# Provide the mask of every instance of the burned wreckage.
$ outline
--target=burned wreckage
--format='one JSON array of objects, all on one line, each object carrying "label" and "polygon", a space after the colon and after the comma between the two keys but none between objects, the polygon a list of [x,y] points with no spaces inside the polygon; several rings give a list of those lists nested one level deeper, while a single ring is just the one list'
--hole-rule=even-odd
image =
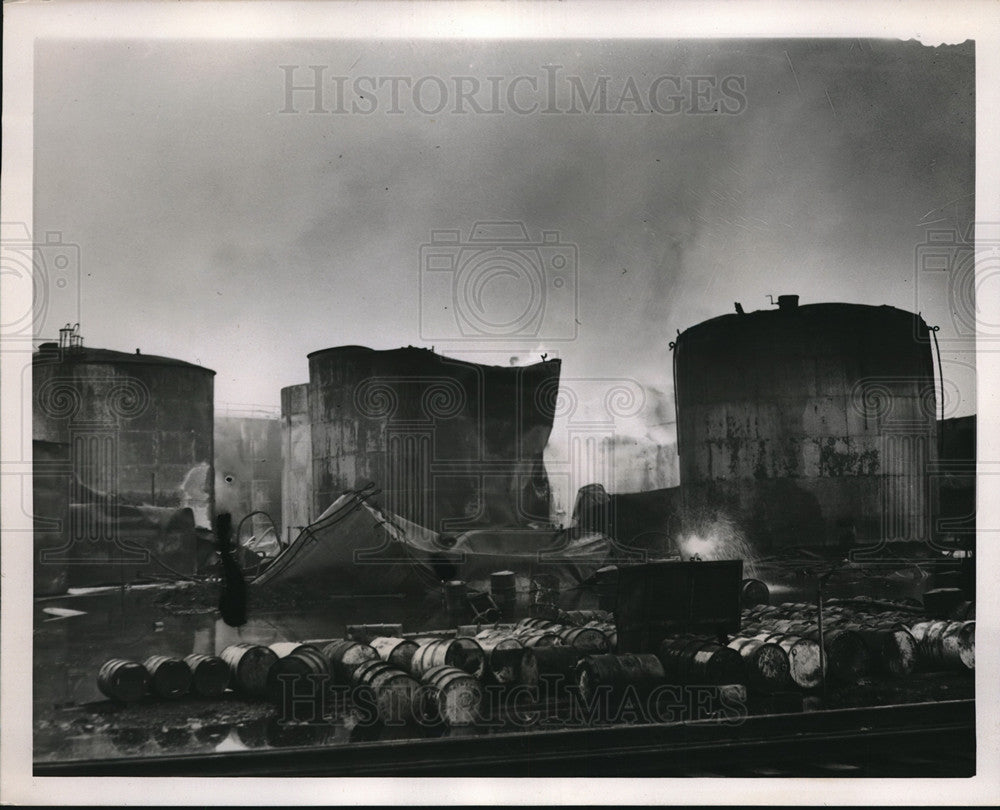
[{"label": "burned wreckage", "polygon": [[[83,516],[103,551],[115,548],[129,521],[158,521],[159,530],[133,542],[152,564],[203,577],[215,599],[219,576],[203,558],[164,557],[167,549],[216,543],[223,562],[223,621],[190,619],[202,606],[166,599],[194,644],[164,635],[145,660],[118,638],[80,656],[74,678],[96,686],[82,706],[113,704],[107,736],[118,741],[132,707],[181,707],[191,695],[242,714],[213,735],[176,744],[167,772],[140,756],[67,753],[64,737],[52,736],[36,774],[251,773],[259,765],[242,755],[266,753],[282,772],[433,774],[630,774],[689,775],[719,768],[718,751],[740,751],[724,773],[763,776],[779,757],[793,763],[787,774],[844,772],[859,775],[967,774],[974,771],[975,580],[974,421],[938,418],[930,330],[921,317],[895,308],[840,304],[798,305],[797,296],[781,296],[778,309],[721,316],[681,332],[672,346],[681,476],[675,488],[610,494],[602,482],[580,482],[569,526],[554,522],[553,494],[543,457],[558,415],[560,360],[511,367],[479,365],[411,347],[384,351],[349,345],[309,354],[309,382],[281,390],[281,504],[259,502],[274,483],[257,477],[244,488],[244,509],[281,514],[264,536],[254,523],[248,539],[218,514],[210,457],[200,478],[216,532],[208,531],[190,471],[204,460],[199,441],[170,443],[170,397],[158,402],[158,376],[175,372],[166,360],[47,350],[52,373],[37,375],[36,408],[45,411],[35,457],[54,460],[35,475],[45,508]],[[100,490],[96,414],[131,441],[184,450],[169,472],[182,482],[164,494],[131,505]],[[78,426],[66,406],[99,391],[107,399],[149,362],[142,407],[107,406]],[[58,560],[59,534],[43,521],[36,533],[36,576],[41,552]],[[180,366],[191,391],[212,397],[201,372]],[[285,595],[301,601],[303,610],[254,612]],[[267,434],[266,447],[278,446],[277,427],[254,425],[239,435]],[[364,759],[354,742],[380,742],[387,754]],[[42,593],[59,594],[68,583],[41,575]],[[70,489],[57,483],[67,453]],[[52,379],[76,392],[54,398]],[[242,482],[226,474],[234,503]],[[162,475],[154,464],[128,476]],[[83,492],[89,510],[65,501]],[[932,739],[949,741],[947,762]],[[36,649],[59,624],[35,636]],[[299,687],[321,683],[310,699]],[[191,425],[188,438],[212,429]]]},{"label": "burned wreckage", "polygon": [[314,506],[334,501],[252,581],[255,587],[327,588],[373,594],[441,587],[441,581],[460,581],[484,591],[492,571],[513,570],[519,590],[527,591],[534,574],[558,580],[567,592],[592,578],[597,569],[614,561],[613,541],[604,532],[576,527],[565,529],[550,524],[550,488],[542,456],[551,431],[559,382],[560,361],[555,359],[528,366],[506,368],[461,362],[415,348],[379,352],[355,346],[312,353],[305,397],[308,422],[300,420],[295,429],[309,434],[311,469],[288,472],[287,481],[309,481]]}]

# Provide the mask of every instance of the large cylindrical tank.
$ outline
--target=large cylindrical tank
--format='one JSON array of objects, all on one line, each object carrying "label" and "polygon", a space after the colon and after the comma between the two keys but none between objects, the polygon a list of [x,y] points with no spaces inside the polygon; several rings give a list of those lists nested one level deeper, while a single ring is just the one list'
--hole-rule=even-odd
[{"label": "large cylindrical tank", "polygon": [[455,360],[413,347],[383,351],[349,345],[310,353],[308,398],[313,464],[313,518],[344,491],[371,480],[383,491],[382,502],[389,510],[436,531],[457,531],[477,525],[516,526],[549,519],[550,493],[542,456],[552,425],[560,368],[558,359],[522,367],[495,367]]},{"label": "large cylindrical tank", "polygon": [[36,596],[62,594],[69,586],[68,570],[65,555],[61,553],[68,543],[69,507],[69,447],[65,444],[36,440],[32,442],[33,449],[32,504],[34,551],[33,565],[34,579],[34,592]]},{"label": "large cylindrical tank", "polygon": [[674,349],[681,482],[686,511],[710,515],[719,508],[738,519],[758,550],[788,546],[877,544],[884,540],[930,540],[933,499],[930,473],[937,456],[934,371],[929,327],[919,315],[886,306],[819,304],[801,306],[789,295],[778,309],[721,316],[691,327],[678,336]]},{"label": "large cylindrical tank", "polygon": [[301,529],[309,524],[319,513],[313,513],[312,478],[312,451],[311,428],[308,404],[309,383],[285,387],[281,391],[281,407],[282,425],[281,430],[282,452],[282,529],[284,542],[291,542]]},{"label": "large cylindrical tank", "polygon": [[72,472],[82,487],[117,498],[121,503],[191,508],[197,525],[209,526],[214,512],[214,486],[213,465],[214,371],[190,363],[165,357],[78,346],[63,348],[54,343],[42,345],[33,357],[33,438],[68,444]]}]

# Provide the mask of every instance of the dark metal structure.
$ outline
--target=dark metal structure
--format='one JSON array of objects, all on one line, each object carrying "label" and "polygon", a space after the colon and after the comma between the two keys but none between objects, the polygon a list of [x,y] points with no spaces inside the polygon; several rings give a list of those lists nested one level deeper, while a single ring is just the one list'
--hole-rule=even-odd
[{"label": "dark metal structure", "polygon": [[229,512],[237,522],[256,512],[247,523],[242,534],[259,536],[273,526],[278,540],[282,540],[282,446],[281,423],[278,419],[248,416],[216,415],[214,423],[215,473],[215,500],[218,513]]},{"label": "dark metal structure", "polygon": [[33,357],[33,439],[68,444],[71,471],[83,486],[126,503],[191,508],[197,525],[208,526],[214,511],[213,444],[214,371],[173,358],[86,347],[74,332],[58,343],[44,343]]},{"label": "dark metal structure", "polygon": [[[309,354],[310,379],[306,396],[311,463],[312,519],[345,491],[371,481],[383,491],[383,504],[393,512],[436,531],[459,531],[477,526],[520,526],[549,520],[550,492],[542,455],[551,430],[561,363],[554,359],[525,367],[497,367],[459,361],[414,347],[383,351],[357,346],[343,346]],[[300,439],[306,435],[301,416],[290,412],[297,400],[302,406],[299,390],[284,389],[283,402],[287,441],[291,442],[293,427]],[[286,481],[307,481],[311,477],[286,466]]]},{"label": "dark metal structure", "polygon": [[832,303],[798,306],[797,296],[780,296],[778,309],[726,315],[703,322],[680,333],[674,345],[680,467],[685,509],[722,508],[739,518],[758,550],[787,546],[850,546],[899,540],[930,541],[934,497],[932,478],[938,450],[931,331],[920,315],[890,307]]}]

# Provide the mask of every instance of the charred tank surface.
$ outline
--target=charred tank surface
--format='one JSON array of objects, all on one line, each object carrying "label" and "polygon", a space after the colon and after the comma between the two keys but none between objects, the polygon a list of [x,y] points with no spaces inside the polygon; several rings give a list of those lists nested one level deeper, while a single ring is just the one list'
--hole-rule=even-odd
[{"label": "charred tank surface", "polygon": [[312,513],[317,516],[344,491],[372,481],[382,490],[381,502],[392,512],[435,531],[457,532],[479,526],[521,526],[549,520],[550,492],[542,455],[551,430],[560,371],[558,359],[522,367],[487,366],[448,358],[425,349],[411,347],[382,351],[347,345],[309,354],[310,381],[307,392],[312,471]]},{"label": "charred tank surface", "polygon": [[173,358],[72,345],[43,344],[33,357],[33,439],[69,444],[72,471],[86,488],[118,498],[122,503],[191,508],[198,525],[209,526],[214,509],[213,432],[215,371]]},{"label": "charred tank surface", "polygon": [[929,472],[937,458],[937,431],[933,361],[929,327],[919,315],[886,306],[823,304],[798,306],[795,296],[781,296],[779,309],[721,316],[691,327],[678,336],[674,349],[680,467],[685,509],[705,504],[725,508],[738,515],[756,547],[876,545],[885,540],[929,541],[934,503]]}]

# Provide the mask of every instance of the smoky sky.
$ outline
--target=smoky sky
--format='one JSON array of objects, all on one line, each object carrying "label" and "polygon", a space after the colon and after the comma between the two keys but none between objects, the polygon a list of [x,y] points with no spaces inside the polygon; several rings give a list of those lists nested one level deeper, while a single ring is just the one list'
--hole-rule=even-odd
[{"label": "smoky sky", "polygon": [[[741,305],[748,311],[769,306],[767,294],[798,293],[803,303],[835,301],[892,305],[917,312],[939,327],[952,416],[976,410],[972,341],[957,325],[947,280],[919,269],[918,248],[930,227],[963,233],[974,218],[974,47],[877,40],[418,42],[343,41],[253,42],[60,40],[37,43],[35,75],[35,232],[56,231],[80,247],[82,312],[55,298],[41,337],[51,337],[64,321],[79,321],[88,345],[178,357],[216,370],[216,402],[278,405],[280,388],[308,379],[306,353],[334,345],[420,346],[494,363],[534,361],[543,352],[562,357],[566,378],[632,378],[647,388],[646,424],[670,424],[673,409],[669,346],[677,331]],[[421,322],[422,249],[435,229],[459,230],[464,239],[475,222],[522,222],[533,241],[547,230],[576,250],[574,311],[549,314],[576,320],[575,340],[547,340],[561,325],[543,322],[536,339],[484,342],[428,336]],[[470,77],[481,86],[480,107],[488,106],[490,81],[505,91],[522,75],[514,101],[545,103],[544,81],[554,75],[561,107],[569,107],[573,80],[588,93],[605,80],[612,108],[630,83],[639,93],[616,113],[597,111],[455,111],[453,77]],[[284,66],[293,66],[297,85],[312,81],[311,66],[322,66],[324,109],[341,101],[374,111],[312,113],[313,96],[298,90],[288,112]],[[404,88],[399,113],[389,112],[389,88],[356,81],[360,77],[425,78],[422,110]],[[644,94],[660,76],[675,77],[676,111],[652,111]],[[451,104],[432,114],[437,78],[452,92]],[[714,91],[702,102],[691,97],[695,76]],[[719,96],[727,76],[737,93]]]}]

